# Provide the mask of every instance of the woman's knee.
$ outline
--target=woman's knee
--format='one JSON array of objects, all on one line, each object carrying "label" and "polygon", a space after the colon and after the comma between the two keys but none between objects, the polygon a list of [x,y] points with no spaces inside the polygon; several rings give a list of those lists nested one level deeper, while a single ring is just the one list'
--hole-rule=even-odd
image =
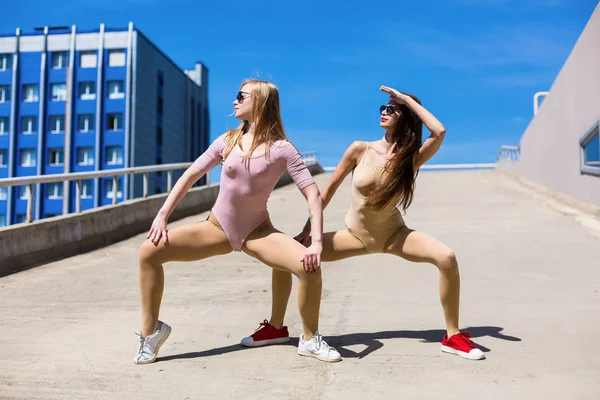
[{"label": "woman's knee", "polygon": [[458,264],[455,252],[450,249],[446,249],[438,256],[437,265],[440,270],[446,270],[446,271],[458,269]]},{"label": "woman's knee", "polygon": [[310,285],[315,285],[322,286],[322,279],[321,268],[320,268],[313,272],[307,272],[305,271],[299,272],[297,276],[298,276],[299,280],[304,282]]},{"label": "woman's knee", "polygon": [[151,263],[156,260],[156,256],[159,250],[157,246],[156,246],[149,240],[145,240],[140,247],[138,257],[141,266],[147,263]]}]

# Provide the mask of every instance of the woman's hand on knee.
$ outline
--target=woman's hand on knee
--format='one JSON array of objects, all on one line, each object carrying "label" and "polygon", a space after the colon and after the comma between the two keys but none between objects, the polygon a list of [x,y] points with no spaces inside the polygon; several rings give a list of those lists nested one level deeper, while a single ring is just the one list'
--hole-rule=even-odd
[{"label": "woman's hand on knee", "polygon": [[320,268],[321,262],[322,244],[319,242],[313,242],[310,247],[306,248],[305,254],[301,261],[303,264],[305,271],[311,273],[316,271]]},{"label": "woman's hand on knee", "polygon": [[160,213],[155,217],[147,237],[156,247],[160,241],[161,237],[163,237],[163,241],[164,245],[168,245],[167,222],[167,217]]}]

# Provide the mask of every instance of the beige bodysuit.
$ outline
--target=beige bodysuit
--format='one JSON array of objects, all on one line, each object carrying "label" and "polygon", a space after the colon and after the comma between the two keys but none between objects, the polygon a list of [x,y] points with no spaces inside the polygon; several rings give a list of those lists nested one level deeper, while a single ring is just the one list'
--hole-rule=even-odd
[{"label": "beige bodysuit", "polygon": [[374,152],[368,142],[364,155],[353,171],[352,182],[352,201],[351,206],[345,218],[346,229],[362,242],[369,253],[383,253],[390,238],[398,229],[404,227],[405,223],[398,208],[399,196],[394,198],[381,210],[374,210],[365,206],[366,197],[370,191],[382,184],[388,173],[383,165],[378,164]]}]

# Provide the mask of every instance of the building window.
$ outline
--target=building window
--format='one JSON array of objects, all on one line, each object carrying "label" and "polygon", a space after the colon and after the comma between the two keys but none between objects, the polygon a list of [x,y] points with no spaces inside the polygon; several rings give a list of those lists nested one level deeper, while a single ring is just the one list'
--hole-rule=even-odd
[{"label": "building window", "polygon": [[22,149],[20,153],[20,165],[24,167],[35,167],[36,165],[36,150],[34,149]]},{"label": "building window", "polygon": [[66,67],[67,65],[67,52],[53,52],[52,55],[52,68],[55,69],[61,69]]},{"label": "building window", "polygon": [[78,116],[78,130],[81,132],[88,132],[94,130],[94,115],[92,114],[83,114]]},{"label": "building window", "polygon": [[28,197],[28,185],[22,185],[24,186],[19,186],[18,193],[19,199],[26,200]]},{"label": "building window", "polygon": [[66,84],[64,83],[54,83],[56,84],[51,84],[51,97],[52,101],[66,101],[66,95],[67,97],[66,88]]},{"label": "building window", "polygon": [[7,200],[8,196],[7,194],[8,192],[8,187],[0,187],[0,200]]},{"label": "building window", "polygon": [[79,92],[80,96],[79,96],[81,100],[95,100],[96,98],[96,86],[95,82],[81,82],[79,85]]},{"label": "building window", "polygon": [[56,182],[52,183],[48,183],[47,186],[47,190],[48,198],[51,199],[62,199],[63,195],[63,183],[61,182]]},{"label": "building window", "polygon": [[119,81],[109,81],[108,84],[108,88],[109,98],[112,99],[121,99],[125,97],[123,86],[123,81],[121,80]]},{"label": "building window", "polygon": [[31,116],[27,117],[22,117],[22,133],[25,134],[35,134],[37,131],[37,117]]},{"label": "building window", "polygon": [[25,84],[27,85],[23,85],[23,101],[26,102],[35,102],[39,101],[39,88],[37,84]]},{"label": "building window", "polygon": [[26,215],[24,214],[17,214],[16,219],[18,224],[21,223],[25,223],[26,221]]},{"label": "building window", "polygon": [[65,130],[65,117],[61,115],[62,116],[50,116],[50,126],[49,128],[51,133],[55,134],[59,133],[63,133]]},{"label": "building window", "polygon": [[94,129],[94,115],[92,114],[81,114],[79,117],[79,122],[78,120],[79,128],[79,132],[86,132],[93,131]]},{"label": "building window", "polygon": [[159,115],[163,115],[163,101],[161,97],[157,98],[157,114]]},{"label": "building window", "polygon": [[[105,181],[105,190],[106,198],[113,199],[113,195],[114,181],[113,179],[109,179]],[[117,198],[119,199],[123,197],[123,194],[121,188],[121,179],[118,179],[117,188]]]},{"label": "building window", "polygon": [[581,153],[581,172],[597,175],[600,175],[600,129],[599,131],[600,122],[597,122],[584,136],[580,141]]},{"label": "building window", "polygon": [[0,214],[0,227],[5,227],[6,225],[6,218],[4,214]]},{"label": "building window", "polygon": [[85,180],[81,182],[81,198],[84,199],[88,199],[93,197],[93,181],[91,180]]},{"label": "building window", "polygon": [[9,132],[9,118],[7,117],[0,117],[0,136],[3,135],[7,135]]},{"label": "building window", "polygon": [[122,147],[118,146],[110,146],[106,148],[106,163],[109,165],[114,165],[123,164],[123,151]]},{"label": "building window", "polygon": [[95,68],[97,65],[97,55],[96,51],[82,51],[80,54],[80,67],[83,68]]},{"label": "building window", "polygon": [[7,150],[5,149],[0,149],[0,167],[7,167],[8,162],[7,155]]},{"label": "building window", "polygon": [[92,147],[82,147],[78,149],[77,153],[78,165],[85,166],[89,166],[94,164],[94,151]]},{"label": "building window", "polygon": [[7,85],[0,85],[0,103],[10,102],[10,87]]},{"label": "building window", "polygon": [[11,63],[12,59],[11,54],[0,54],[0,71],[4,71],[9,70],[12,68]]},{"label": "building window", "polygon": [[163,132],[162,127],[157,127],[156,134],[156,142],[157,146],[161,146],[163,142]]},{"label": "building window", "polygon": [[123,129],[123,118],[122,114],[108,114],[107,117],[107,129],[110,131],[118,131]]},{"label": "building window", "polygon": [[125,55],[125,50],[120,49],[122,50],[109,50],[108,55],[109,53],[109,66],[112,67],[125,66],[126,62]]},{"label": "building window", "polygon": [[63,149],[49,149],[49,165],[52,166],[60,166],[64,165],[64,153]]}]

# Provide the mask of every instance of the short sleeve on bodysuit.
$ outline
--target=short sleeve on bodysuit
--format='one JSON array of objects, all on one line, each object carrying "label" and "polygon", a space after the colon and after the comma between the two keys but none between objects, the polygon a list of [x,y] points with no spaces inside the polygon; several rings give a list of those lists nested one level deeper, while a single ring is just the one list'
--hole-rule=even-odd
[{"label": "short sleeve on bodysuit", "polygon": [[313,178],[303,161],[301,156],[297,149],[289,142],[286,141],[281,144],[279,151],[281,152],[281,157],[285,160],[287,172],[293,180],[299,190],[301,190],[315,183]]},{"label": "short sleeve on bodysuit", "polygon": [[222,155],[225,148],[225,138],[226,134],[223,134],[216,139],[203,154],[194,161],[193,165],[200,170],[203,175],[205,174],[213,168],[220,162],[222,161]]}]

